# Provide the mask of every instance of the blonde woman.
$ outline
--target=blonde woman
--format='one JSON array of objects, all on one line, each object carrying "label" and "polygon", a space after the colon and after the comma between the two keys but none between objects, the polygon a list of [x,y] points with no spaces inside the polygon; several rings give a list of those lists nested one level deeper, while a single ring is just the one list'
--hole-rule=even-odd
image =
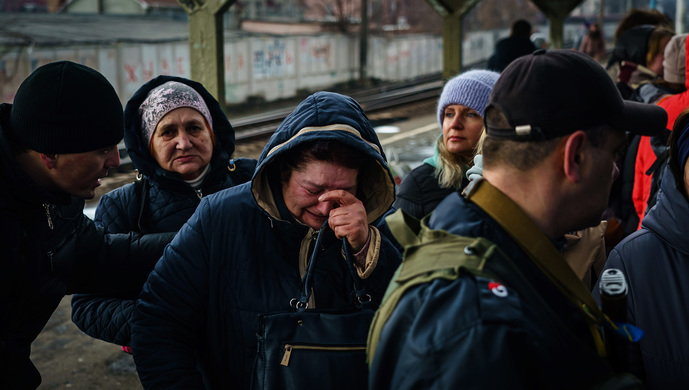
[{"label": "blonde woman", "polygon": [[411,171],[403,181],[398,189],[393,206],[419,219],[430,213],[447,195],[466,186],[468,182],[465,176],[467,170],[473,163],[473,159],[476,154],[476,146],[484,131],[483,115],[492,89],[499,76],[496,72],[485,70],[472,70],[461,74],[447,82],[438,101],[437,114],[442,134],[437,141],[434,156],[424,160],[423,164]]}]

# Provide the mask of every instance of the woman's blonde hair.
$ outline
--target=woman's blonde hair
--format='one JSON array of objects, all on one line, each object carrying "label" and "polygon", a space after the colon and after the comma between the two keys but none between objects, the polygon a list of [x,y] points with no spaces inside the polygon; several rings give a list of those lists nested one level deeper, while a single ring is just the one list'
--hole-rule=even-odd
[{"label": "woman's blonde hair", "polygon": [[435,173],[441,188],[449,188],[460,189],[467,169],[473,165],[473,156],[481,153],[484,137],[485,139],[485,126],[482,130],[480,139],[475,146],[471,158],[468,158],[453,154],[447,150],[442,136],[437,139],[438,158]]}]

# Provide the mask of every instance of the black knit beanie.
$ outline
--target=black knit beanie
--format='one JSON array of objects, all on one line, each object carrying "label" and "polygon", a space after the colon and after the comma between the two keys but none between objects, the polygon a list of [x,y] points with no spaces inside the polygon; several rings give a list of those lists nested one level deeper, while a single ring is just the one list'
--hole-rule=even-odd
[{"label": "black knit beanie", "polygon": [[68,61],[60,61],[47,64],[36,69],[20,86],[15,96],[10,115],[10,130],[13,139],[23,147],[42,153],[52,153],[59,154],[88,152],[116,144],[123,138],[123,112],[121,103],[113,87],[104,76],[92,68]]}]

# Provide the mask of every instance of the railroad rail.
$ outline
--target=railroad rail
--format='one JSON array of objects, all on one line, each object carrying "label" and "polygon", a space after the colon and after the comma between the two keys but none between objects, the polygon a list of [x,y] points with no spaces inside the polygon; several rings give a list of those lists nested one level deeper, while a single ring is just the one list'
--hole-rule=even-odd
[{"label": "railroad rail", "polygon": [[[402,83],[390,84],[355,91],[349,94],[358,102],[367,113],[383,110],[432,98],[437,100],[443,85],[440,74],[437,74]],[[235,119],[231,121],[234,129],[236,140],[249,140],[268,136],[274,132],[282,121],[291,113],[294,107],[270,111],[250,116]]]}]

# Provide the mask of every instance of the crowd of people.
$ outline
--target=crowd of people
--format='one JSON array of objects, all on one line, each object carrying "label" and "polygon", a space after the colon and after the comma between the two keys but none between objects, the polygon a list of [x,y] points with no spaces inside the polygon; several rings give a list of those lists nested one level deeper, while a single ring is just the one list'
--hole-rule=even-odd
[{"label": "crowd of people", "polygon": [[[280,125],[256,160],[234,156],[234,129],[216,99],[200,83],[180,77],[158,76],[140,87],[123,108],[113,87],[97,70],[65,60],[40,66],[20,85],[13,102],[0,105],[0,241],[4,250],[0,280],[0,389],[36,389],[42,378],[30,359],[31,345],[64,295],[72,293],[72,319],[87,335],[118,345],[133,356],[143,388],[288,389],[307,382],[311,388],[346,389],[368,385],[371,389],[517,388],[522,389],[669,389],[689,387],[689,336],[684,335],[689,297],[683,272],[689,251],[682,229],[689,219],[689,94],[687,90],[687,34],[674,34],[663,14],[635,9],[620,24],[607,66],[600,28],[593,23],[578,50],[544,49],[525,20],[514,24],[510,36],[499,43],[487,69],[468,70],[447,81],[437,103],[438,135],[433,154],[396,186],[382,146],[362,107],[351,96],[319,91],[304,99]],[[102,178],[120,163],[117,144],[123,139],[138,173],[136,180],[101,197],[93,221],[83,214],[84,200],[93,198]],[[624,321],[616,319],[600,301],[608,292],[597,283],[604,268],[622,274]],[[281,330],[272,328],[275,314],[287,319]],[[273,334],[291,334],[277,341],[277,351],[270,350]]]}]

